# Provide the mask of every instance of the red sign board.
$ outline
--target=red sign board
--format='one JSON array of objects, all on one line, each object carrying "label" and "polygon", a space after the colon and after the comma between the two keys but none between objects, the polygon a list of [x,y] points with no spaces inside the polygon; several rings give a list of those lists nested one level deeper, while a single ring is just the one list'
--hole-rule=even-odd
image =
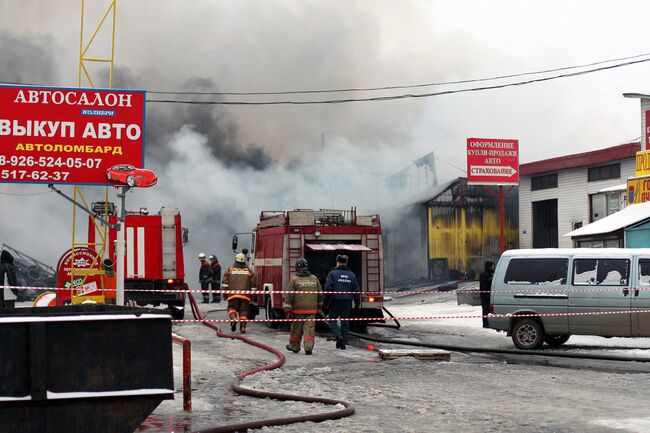
[{"label": "red sign board", "polygon": [[[57,305],[63,305],[71,300],[71,296],[82,297],[102,295],[102,279],[100,274],[91,275],[73,274],[73,257],[74,259],[74,271],[99,271],[101,261],[96,252],[88,247],[79,247],[74,249],[74,257],[71,249],[62,255],[57,265],[56,282],[56,287],[60,289],[57,293]],[[62,288],[70,290],[61,290]]]},{"label": "red sign board", "polygon": [[106,176],[106,170],[117,164],[130,164],[136,167],[143,167],[144,151],[145,92],[102,89],[91,89],[0,86],[0,182],[35,183],[110,184]]},{"label": "red sign board", "polygon": [[519,184],[518,144],[518,140],[502,139],[467,138],[467,178],[468,184]]}]

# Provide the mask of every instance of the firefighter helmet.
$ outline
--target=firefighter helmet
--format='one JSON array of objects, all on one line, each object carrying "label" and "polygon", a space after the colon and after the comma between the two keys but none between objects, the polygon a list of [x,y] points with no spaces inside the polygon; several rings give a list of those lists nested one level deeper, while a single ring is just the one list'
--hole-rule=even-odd
[{"label": "firefighter helmet", "polygon": [[198,254],[198,258],[201,259],[205,259],[206,257],[205,253],[201,252]]},{"label": "firefighter helmet", "polygon": [[302,257],[298,259],[297,260],[295,264],[296,271],[299,272],[304,271],[308,269],[308,263],[306,259]]},{"label": "firefighter helmet", "polygon": [[242,253],[237,253],[235,256],[235,262],[241,263],[245,263],[246,261],[246,256]]}]

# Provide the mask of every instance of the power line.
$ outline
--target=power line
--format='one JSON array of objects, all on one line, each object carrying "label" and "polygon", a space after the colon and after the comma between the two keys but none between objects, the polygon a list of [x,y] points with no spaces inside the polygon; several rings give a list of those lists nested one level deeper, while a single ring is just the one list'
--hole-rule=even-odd
[{"label": "power line", "polygon": [[334,89],[308,90],[276,91],[261,92],[259,91],[243,92],[200,92],[178,91],[167,91],[147,90],[151,94],[203,95],[222,96],[238,96],[253,95],[260,96],[267,95],[308,94],[331,93],[391,90],[413,88],[417,88],[471,83],[476,82],[482,82],[510,78],[556,72],[587,67],[625,60],[629,60],[650,55],[649,53],[594,62],[585,64],[520,73],[503,75],[484,78],[459,80],[433,83],[428,83],[408,85],[397,85],[374,87],[344,88]]},{"label": "power line", "polygon": [[325,104],[334,104],[356,102],[366,102],[387,101],[411,98],[422,98],[452,94],[490,90],[524,85],[553,80],[561,78],[574,77],[600,71],[618,68],[646,62],[650,61],[649,58],[617,64],[568,73],[504,84],[436,92],[420,94],[408,94],[359,98],[350,98],[308,101],[294,101],[290,100],[282,101],[195,101],[166,99],[146,99],[150,103],[167,103],[182,104],[205,105],[247,105],[251,106],[274,105],[302,105]]},{"label": "power line", "polygon": [[[371,91],[429,87],[491,81],[502,79],[543,74],[587,67],[625,60],[635,59],[642,57],[650,56],[650,52],[636,55],[570,66],[542,70],[496,76],[484,78],[459,80],[433,83],[427,83],[407,85],[395,85],[375,87],[344,88],[334,89],[306,90],[276,91],[271,91],[263,92],[259,91],[241,92],[212,92],[208,91],[202,92],[146,90],[150,94],[186,95],[227,96],[265,96],[295,94],[309,94]],[[19,85],[42,86],[42,84],[35,83],[15,82],[5,81],[0,84]],[[623,63],[621,66],[628,65]],[[617,67],[620,65],[613,65]]]}]

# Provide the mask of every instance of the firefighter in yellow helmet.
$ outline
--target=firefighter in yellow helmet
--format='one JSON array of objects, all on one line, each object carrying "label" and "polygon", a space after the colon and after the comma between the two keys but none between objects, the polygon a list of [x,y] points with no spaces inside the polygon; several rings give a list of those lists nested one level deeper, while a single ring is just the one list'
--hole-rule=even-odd
[{"label": "firefighter in yellow helmet", "polygon": [[313,350],[315,335],[315,318],[317,313],[322,309],[323,299],[322,289],[318,278],[309,272],[307,259],[300,258],[295,262],[296,275],[291,278],[283,302],[283,307],[287,318],[302,319],[306,319],[303,321],[292,321],[290,334],[289,345],[286,346],[287,350],[297,353],[300,352],[301,340],[305,341],[303,344],[306,355],[311,355]]},{"label": "firefighter in yellow helmet", "polygon": [[[221,286],[222,290],[241,291],[246,291],[255,290],[256,284],[254,274],[251,269],[247,266],[245,253],[237,253],[235,256],[235,263],[227,270],[223,276]],[[240,326],[240,332],[245,334],[246,330],[248,311],[251,298],[251,293],[232,293],[227,295],[228,304],[227,309],[228,315],[231,320],[231,331],[236,331],[237,323],[239,320]]]}]

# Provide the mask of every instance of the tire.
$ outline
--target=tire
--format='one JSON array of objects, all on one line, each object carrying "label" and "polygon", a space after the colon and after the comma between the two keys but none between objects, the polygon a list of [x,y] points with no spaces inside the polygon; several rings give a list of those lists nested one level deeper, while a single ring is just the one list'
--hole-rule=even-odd
[{"label": "tire", "polygon": [[[277,318],[273,309],[270,297],[266,297],[265,304],[265,318],[268,320],[276,319]],[[267,321],[266,324],[267,328],[274,329],[278,328],[278,322],[271,322]]]},{"label": "tire", "polygon": [[561,334],[559,335],[548,335],[544,337],[544,340],[549,346],[554,347],[558,347],[567,342],[570,337],[570,335],[566,334]]},{"label": "tire", "polygon": [[33,266],[28,267],[26,271],[27,276],[30,278],[34,281],[41,281],[43,277],[40,266],[35,265],[31,265]]},{"label": "tire", "polygon": [[517,320],[512,328],[512,340],[516,347],[523,350],[534,350],[540,348],[544,341],[544,332],[541,325],[538,321],[528,318]]},{"label": "tire", "polygon": [[135,178],[132,176],[128,176],[126,180],[127,185],[131,187],[134,187],[136,184]]}]

